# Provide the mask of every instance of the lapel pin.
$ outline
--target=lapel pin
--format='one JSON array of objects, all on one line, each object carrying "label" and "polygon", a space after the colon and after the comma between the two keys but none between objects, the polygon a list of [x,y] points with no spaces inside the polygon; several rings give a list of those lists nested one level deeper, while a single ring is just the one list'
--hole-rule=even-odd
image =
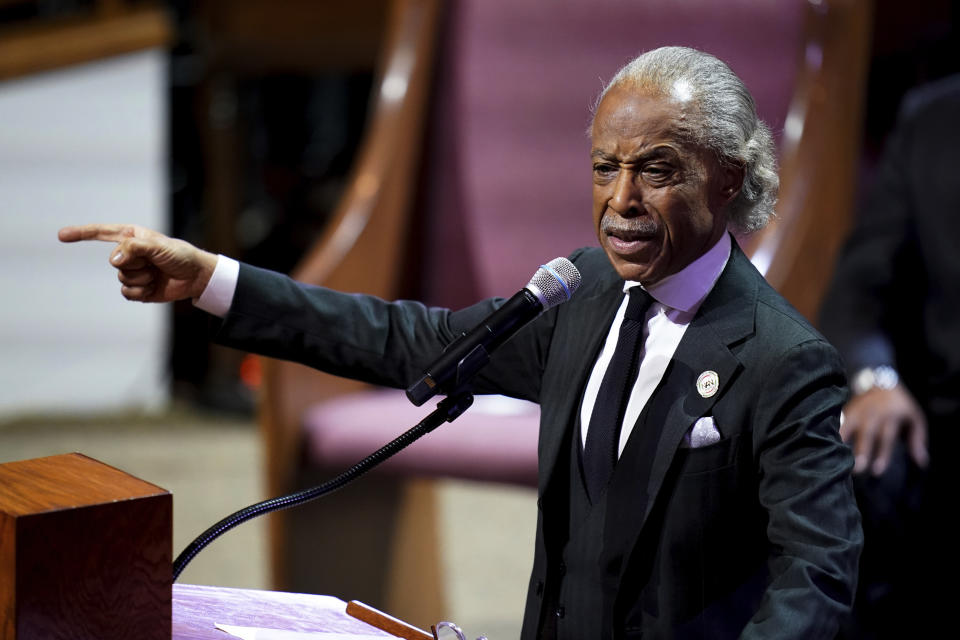
[{"label": "lapel pin", "polygon": [[700,396],[704,398],[712,397],[718,391],[719,385],[719,380],[718,375],[715,371],[707,370],[700,374],[696,383],[697,390]]}]

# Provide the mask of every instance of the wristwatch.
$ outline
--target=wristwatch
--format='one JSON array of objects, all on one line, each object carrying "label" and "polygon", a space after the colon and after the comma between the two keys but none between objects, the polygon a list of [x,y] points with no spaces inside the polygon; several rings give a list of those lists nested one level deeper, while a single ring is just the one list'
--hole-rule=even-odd
[{"label": "wristwatch", "polygon": [[899,382],[899,376],[895,369],[888,365],[881,365],[876,367],[866,367],[861,369],[854,374],[851,380],[850,385],[851,389],[855,395],[859,395],[876,388],[881,389],[888,390],[896,387]]}]

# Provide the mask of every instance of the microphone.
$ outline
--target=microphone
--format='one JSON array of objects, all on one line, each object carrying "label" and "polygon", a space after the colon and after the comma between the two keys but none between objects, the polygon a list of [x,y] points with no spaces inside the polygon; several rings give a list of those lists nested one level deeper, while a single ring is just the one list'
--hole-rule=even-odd
[{"label": "microphone", "polygon": [[468,333],[463,334],[446,348],[441,356],[429,366],[422,378],[406,390],[407,397],[415,406],[419,406],[438,393],[448,394],[462,386],[489,362],[491,353],[542,312],[570,299],[580,284],[581,276],[575,266],[566,258],[558,257],[538,269],[528,284]]}]

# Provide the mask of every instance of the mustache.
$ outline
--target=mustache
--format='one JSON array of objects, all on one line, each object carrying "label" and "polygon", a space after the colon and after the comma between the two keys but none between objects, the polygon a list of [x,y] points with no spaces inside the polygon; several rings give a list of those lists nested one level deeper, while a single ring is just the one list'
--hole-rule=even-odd
[{"label": "mustache", "polygon": [[603,216],[600,222],[600,231],[606,235],[613,235],[623,239],[631,239],[654,236],[658,233],[659,227],[656,221],[648,216],[641,216],[629,218],[624,218],[612,215],[608,213]]}]

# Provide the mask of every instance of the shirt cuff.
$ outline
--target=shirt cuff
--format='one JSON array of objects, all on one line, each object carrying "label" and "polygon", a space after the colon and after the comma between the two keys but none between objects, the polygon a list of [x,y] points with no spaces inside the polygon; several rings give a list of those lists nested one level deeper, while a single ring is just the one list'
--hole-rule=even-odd
[{"label": "shirt cuff", "polygon": [[237,285],[239,274],[239,262],[223,255],[218,255],[217,264],[209,282],[200,297],[193,301],[194,306],[208,313],[222,318],[226,316],[229,311]]}]

